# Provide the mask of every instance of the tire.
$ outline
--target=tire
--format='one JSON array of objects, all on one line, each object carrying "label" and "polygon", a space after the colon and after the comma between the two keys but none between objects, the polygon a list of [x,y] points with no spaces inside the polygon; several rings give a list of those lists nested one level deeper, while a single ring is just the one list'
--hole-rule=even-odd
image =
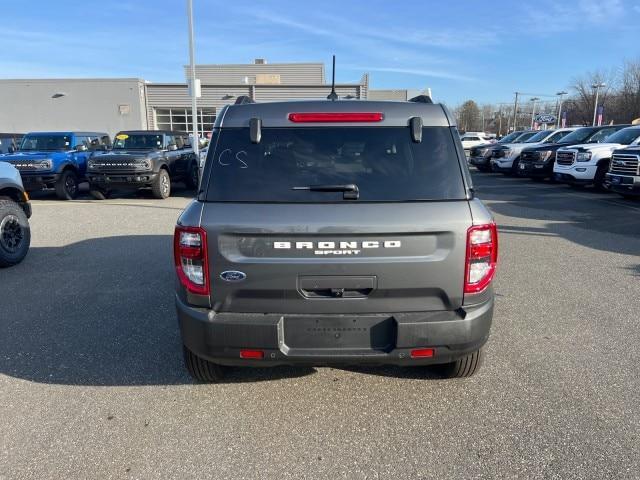
[{"label": "tire", "polygon": [[199,184],[199,170],[197,165],[194,161],[190,167],[187,173],[184,183],[188,189],[197,189]]},{"label": "tire", "polygon": [[224,377],[224,367],[216,364],[197,356],[186,347],[183,344],[183,353],[185,366],[193,379],[199,382],[206,383],[219,383]]},{"label": "tire", "polygon": [[444,378],[465,378],[470,377],[476,373],[482,366],[484,359],[484,352],[482,348],[480,349],[460,358],[453,362],[440,366],[440,371]]},{"label": "tire", "polygon": [[597,168],[594,179],[594,188],[599,191],[606,191],[605,184],[604,185],[605,179],[605,175],[609,169],[609,165],[605,164],[600,164]]},{"label": "tire", "polygon": [[92,197],[96,200],[105,200],[109,198],[110,196],[110,191],[101,189],[98,187],[90,186],[90,193]]},{"label": "tire", "polygon": [[519,175],[519,171],[520,157],[519,157],[515,159],[514,160],[511,169],[512,170],[508,173],[506,173],[506,175],[517,176]]},{"label": "tire", "polygon": [[169,173],[165,169],[161,169],[156,177],[153,182],[152,187],[152,193],[154,198],[159,199],[165,199],[169,197],[171,193],[171,186]]},{"label": "tire", "polygon": [[490,167],[488,167],[484,165],[477,165],[476,167],[478,171],[483,172],[489,172],[491,171]]},{"label": "tire", "polygon": [[0,267],[9,267],[17,264],[24,259],[28,252],[30,244],[30,228],[27,217],[21,207],[15,201],[2,199],[0,202]]},{"label": "tire", "polygon": [[79,189],[79,182],[76,173],[72,170],[64,170],[55,185],[55,189],[57,197],[62,200],[72,200],[78,197]]},{"label": "tire", "polygon": [[545,178],[543,177],[533,176],[535,177],[529,177],[533,182],[540,183],[544,182]]}]

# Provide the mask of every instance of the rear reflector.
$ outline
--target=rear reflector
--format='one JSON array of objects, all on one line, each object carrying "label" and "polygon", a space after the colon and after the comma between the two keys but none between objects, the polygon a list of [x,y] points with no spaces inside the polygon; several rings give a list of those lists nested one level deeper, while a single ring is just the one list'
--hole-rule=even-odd
[{"label": "rear reflector", "polygon": [[475,226],[470,227],[467,232],[467,248],[465,274],[464,289],[464,293],[478,293],[484,290],[491,282],[494,276],[497,264],[498,244],[498,240],[497,229],[495,223]]},{"label": "rear reflector", "polygon": [[264,357],[264,352],[261,350],[254,350],[242,349],[244,350],[240,350],[240,358],[245,359],[263,359]]},{"label": "rear reflector", "polygon": [[343,122],[379,122],[383,120],[383,114],[379,112],[312,112],[306,113],[289,113],[288,118],[291,122],[300,123],[320,123]]},{"label": "rear reflector", "polygon": [[410,354],[411,358],[428,358],[433,357],[435,353],[435,349],[431,348],[422,348],[418,349],[415,349],[411,350]]}]

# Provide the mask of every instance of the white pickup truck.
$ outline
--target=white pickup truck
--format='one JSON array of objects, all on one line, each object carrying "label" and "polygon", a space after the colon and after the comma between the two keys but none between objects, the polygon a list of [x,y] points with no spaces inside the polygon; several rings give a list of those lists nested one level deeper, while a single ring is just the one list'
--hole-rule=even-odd
[{"label": "white pickup truck", "polygon": [[550,144],[558,142],[565,136],[575,130],[575,128],[566,128],[554,130],[543,130],[534,135],[524,142],[508,144],[493,149],[491,161],[491,165],[492,171],[512,175],[517,173],[520,160],[520,155],[523,149],[544,144]]},{"label": "white pickup truck", "polygon": [[608,137],[604,143],[575,145],[558,149],[553,170],[555,180],[573,185],[593,185],[599,189],[604,189],[605,175],[609,170],[612,152],[631,145],[640,145],[640,126],[633,126],[622,129]]}]

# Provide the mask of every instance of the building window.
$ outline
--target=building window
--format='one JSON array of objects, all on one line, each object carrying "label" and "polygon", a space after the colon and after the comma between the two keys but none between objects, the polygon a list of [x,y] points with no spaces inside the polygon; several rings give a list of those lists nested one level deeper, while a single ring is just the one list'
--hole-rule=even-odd
[{"label": "building window", "polygon": [[[173,130],[187,132],[192,130],[191,108],[173,108],[155,109],[156,129]],[[212,131],[215,120],[215,108],[202,108],[198,110],[198,129],[201,136],[204,137]]]}]

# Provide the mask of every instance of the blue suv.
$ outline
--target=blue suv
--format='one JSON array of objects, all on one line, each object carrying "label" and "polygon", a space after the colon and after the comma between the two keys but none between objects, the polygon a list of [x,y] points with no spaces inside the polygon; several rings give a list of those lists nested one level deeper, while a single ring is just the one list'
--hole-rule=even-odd
[{"label": "blue suv", "polygon": [[108,134],[100,132],[75,132],[34,132],[26,134],[23,138],[18,149],[0,156],[0,160],[13,164],[20,172],[25,190],[31,191],[54,188],[59,199],[70,200],[77,198],[79,190],[79,183],[85,180],[87,160],[91,157],[96,150],[106,150],[112,145]]}]

